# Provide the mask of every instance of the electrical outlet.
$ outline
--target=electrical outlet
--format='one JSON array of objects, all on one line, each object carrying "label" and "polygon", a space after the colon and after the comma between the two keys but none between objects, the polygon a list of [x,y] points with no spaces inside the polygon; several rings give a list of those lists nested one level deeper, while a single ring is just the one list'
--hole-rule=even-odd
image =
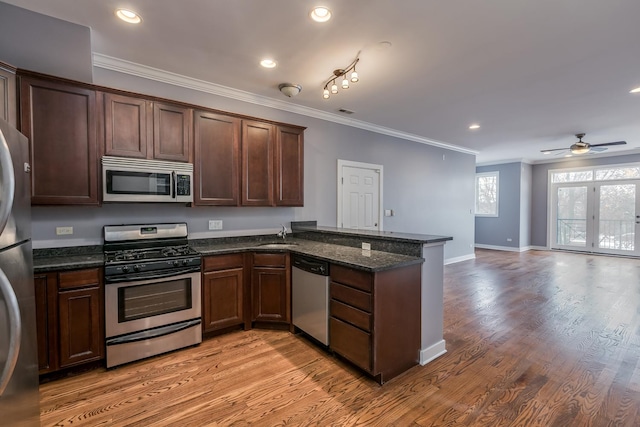
[{"label": "electrical outlet", "polygon": [[362,245],[362,249],[365,250],[371,250],[371,244],[369,243],[364,243],[363,241]]},{"label": "electrical outlet", "polygon": [[507,240],[506,238],[507,242],[512,242],[512,238],[507,238]]},{"label": "electrical outlet", "polygon": [[223,228],[223,221],[221,220],[209,220],[209,222],[208,226],[209,230],[222,230]]},{"label": "electrical outlet", "polygon": [[72,235],[73,233],[73,227],[71,226],[67,226],[65,227],[56,227],[56,235]]},{"label": "electrical outlet", "polygon": [[390,217],[394,215],[394,211],[390,209],[386,209],[385,211],[384,209],[384,216],[386,217]]}]

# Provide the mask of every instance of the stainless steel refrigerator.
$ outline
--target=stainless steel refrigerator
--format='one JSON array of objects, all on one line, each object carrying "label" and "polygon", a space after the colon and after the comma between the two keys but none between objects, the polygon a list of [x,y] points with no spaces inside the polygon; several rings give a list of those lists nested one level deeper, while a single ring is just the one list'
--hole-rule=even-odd
[{"label": "stainless steel refrigerator", "polygon": [[28,151],[28,139],[5,121],[0,118],[0,425],[15,426],[39,425],[38,359],[37,354],[36,324],[31,235],[31,223]]}]

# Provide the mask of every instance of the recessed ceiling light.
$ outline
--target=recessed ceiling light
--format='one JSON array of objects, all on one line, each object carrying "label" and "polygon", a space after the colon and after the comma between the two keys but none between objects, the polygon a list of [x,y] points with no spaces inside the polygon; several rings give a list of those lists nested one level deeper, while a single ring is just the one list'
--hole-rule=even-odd
[{"label": "recessed ceiling light", "polygon": [[264,59],[260,61],[260,65],[265,68],[275,68],[276,66],[276,61],[272,59]]},{"label": "recessed ceiling light", "polygon": [[480,125],[478,124],[471,124],[469,127],[470,130],[475,130],[480,128]]},{"label": "recessed ceiling light", "polygon": [[142,20],[140,16],[135,12],[130,10],[124,9],[120,8],[122,9],[117,9],[115,13],[117,17],[126,22],[136,24],[141,22]]},{"label": "recessed ceiling light", "polygon": [[314,21],[319,22],[326,22],[331,19],[332,14],[330,10],[326,7],[322,6],[317,6],[319,7],[315,7],[310,13],[310,16]]},{"label": "recessed ceiling light", "polygon": [[637,93],[640,93],[640,87],[638,87],[633,89],[629,92],[633,94]]}]

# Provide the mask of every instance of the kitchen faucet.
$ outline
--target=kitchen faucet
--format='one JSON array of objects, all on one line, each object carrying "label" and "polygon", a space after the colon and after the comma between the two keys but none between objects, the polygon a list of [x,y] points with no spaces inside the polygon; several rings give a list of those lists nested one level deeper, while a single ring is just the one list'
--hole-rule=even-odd
[{"label": "kitchen faucet", "polygon": [[282,223],[282,229],[278,232],[277,236],[280,237],[282,237],[283,240],[285,240],[287,234],[287,230],[285,226]]}]

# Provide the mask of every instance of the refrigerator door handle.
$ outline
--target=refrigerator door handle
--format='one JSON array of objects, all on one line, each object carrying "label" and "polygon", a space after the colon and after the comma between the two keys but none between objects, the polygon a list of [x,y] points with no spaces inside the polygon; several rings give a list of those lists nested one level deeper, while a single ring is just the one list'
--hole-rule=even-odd
[{"label": "refrigerator door handle", "polygon": [[0,291],[4,296],[8,310],[9,322],[9,347],[7,355],[7,360],[6,364],[2,370],[0,376],[0,397],[2,396],[11,378],[17,362],[20,349],[22,326],[20,312],[17,298],[8,279],[2,270],[0,270]]},{"label": "refrigerator door handle", "polygon": [[12,211],[16,185],[12,159],[7,142],[1,130],[0,131],[0,165],[2,176],[1,178],[3,187],[0,191],[0,195],[2,198],[2,203],[0,203],[0,235],[4,230]]}]

